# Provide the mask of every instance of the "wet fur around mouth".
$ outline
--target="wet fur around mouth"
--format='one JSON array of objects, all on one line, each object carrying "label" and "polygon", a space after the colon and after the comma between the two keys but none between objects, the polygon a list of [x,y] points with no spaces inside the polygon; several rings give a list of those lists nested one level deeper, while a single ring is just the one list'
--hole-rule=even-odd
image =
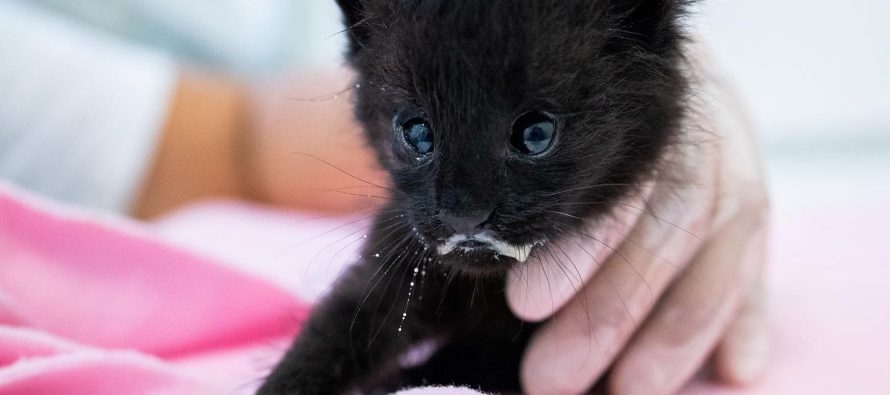
[{"label": "wet fur around mouth", "polygon": [[439,242],[436,248],[439,255],[447,255],[455,251],[488,253],[491,258],[495,260],[512,258],[519,263],[523,263],[527,260],[533,249],[537,246],[543,245],[546,241],[539,241],[523,245],[516,245],[504,242],[495,236],[492,236],[486,233],[483,233],[470,237],[460,234],[455,234],[445,240]]},{"label": "wet fur around mouth", "polygon": [[[688,82],[684,73],[682,19],[691,1],[669,0],[339,0],[350,41],[347,59],[357,73],[355,113],[371,146],[393,181],[388,204],[378,212],[358,263],[345,273],[314,311],[294,343],[258,390],[262,394],[386,393],[395,389],[425,385],[464,385],[490,392],[520,392],[519,368],[522,352],[536,326],[513,317],[504,298],[504,276],[514,266],[535,264],[535,254],[600,217],[652,175],[668,147],[675,142],[685,111]],[[553,114],[556,136],[552,148],[540,155],[524,155],[510,149],[512,125],[530,111]],[[491,213],[484,225],[484,248],[441,247],[456,233],[438,218],[442,212],[464,214]],[[422,154],[412,151],[397,127],[410,118],[422,117],[435,135],[434,150]],[[432,339],[441,347],[420,366],[401,366],[398,358],[416,344]]]}]

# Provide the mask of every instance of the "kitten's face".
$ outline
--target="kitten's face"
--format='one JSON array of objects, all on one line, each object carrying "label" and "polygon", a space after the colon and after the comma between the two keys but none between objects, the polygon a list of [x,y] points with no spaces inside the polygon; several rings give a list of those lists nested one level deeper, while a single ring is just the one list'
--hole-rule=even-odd
[{"label": "kitten's face", "polygon": [[418,237],[438,253],[443,264],[459,271],[480,274],[503,273],[506,269],[544,251],[547,245],[579,230],[588,219],[595,220],[650,172],[674,133],[682,113],[685,82],[679,71],[679,30],[675,24],[680,6],[671,1],[573,0],[454,1],[340,0],[353,40],[349,59],[358,72],[357,113],[398,191],[395,196],[416,229]]}]

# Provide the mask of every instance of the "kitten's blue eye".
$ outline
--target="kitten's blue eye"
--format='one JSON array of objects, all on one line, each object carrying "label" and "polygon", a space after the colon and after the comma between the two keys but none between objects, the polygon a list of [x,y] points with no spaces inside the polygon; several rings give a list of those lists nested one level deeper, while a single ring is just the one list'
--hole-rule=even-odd
[{"label": "kitten's blue eye", "polygon": [[424,118],[416,117],[408,120],[401,124],[401,128],[404,136],[405,142],[419,154],[427,154],[433,151],[433,142],[434,144],[433,134],[428,122]]},{"label": "kitten's blue eye", "polygon": [[519,117],[514,123],[511,138],[511,144],[515,149],[524,154],[534,155],[542,153],[549,149],[552,145],[556,134],[556,126],[554,118],[549,114],[537,112],[530,112]]}]

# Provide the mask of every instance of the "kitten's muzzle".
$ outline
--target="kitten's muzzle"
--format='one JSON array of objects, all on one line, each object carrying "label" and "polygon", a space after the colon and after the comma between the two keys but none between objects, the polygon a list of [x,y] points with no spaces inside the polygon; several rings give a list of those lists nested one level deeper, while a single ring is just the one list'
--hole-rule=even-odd
[{"label": "kitten's muzzle", "polygon": [[465,214],[461,213],[459,214],[451,212],[443,212],[439,214],[439,219],[456,233],[472,237],[483,231],[483,227],[490,217],[492,210],[486,210]]}]

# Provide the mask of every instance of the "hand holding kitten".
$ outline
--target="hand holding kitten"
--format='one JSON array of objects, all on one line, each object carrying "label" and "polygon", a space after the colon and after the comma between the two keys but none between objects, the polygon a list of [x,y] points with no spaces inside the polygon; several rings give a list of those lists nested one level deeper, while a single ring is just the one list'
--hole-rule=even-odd
[{"label": "hand holding kitten", "polygon": [[709,117],[689,122],[690,128],[702,128],[708,135],[701,144],[680,145],[679,173],[694,180],[680,185],[666,179],[657,179],[643,198],[616,206],[617,225],[601,226],[589,233],[589,239],[562,242],[566,256],[552,259],[572,262],[576,267],[556,264],[515,268],[508,280],[508,301],[515,314],[527,320],[538,321],[550,318],[533,339],[525,354],[522,370],[523,387],[529,394],[584,393],[610,368],[608,386],[612,394],[669,394],[678,390],[702,365],[710,364],[720,381],[743,385],[754,380],[766,364],[767,345],[761,279],[767,228],[768,205],[753,134],[739,118],[730,97],[712,81],[705,83],[699,93],[711,107],[698,112]]},{"label": "hand holding kitten", "polygon": [[[676,391],[720,344],[713,359],[722,378],[738,382],[749,381],[762,366],[764,347],[756,290],[762,262],[766,206],[755,149],[747,129],[725,110],[735,108],[693,68],[683,21],[691,2],[408,2],[340,0],[350,40],[347,61],[356,70],[355,115],[391,181],[385,205],[378,211],[358,259],[316,308],[287,353],[267,377],[260,394],[374,393],[427,385],[460,385],[495,393],[585,394],[607,370],[612,393],[659,395]],[[399,356],[428,340],[437,346],[428,359],[415,366],[401,365]],[[427,280],[416,288],[418,272]]]}]

